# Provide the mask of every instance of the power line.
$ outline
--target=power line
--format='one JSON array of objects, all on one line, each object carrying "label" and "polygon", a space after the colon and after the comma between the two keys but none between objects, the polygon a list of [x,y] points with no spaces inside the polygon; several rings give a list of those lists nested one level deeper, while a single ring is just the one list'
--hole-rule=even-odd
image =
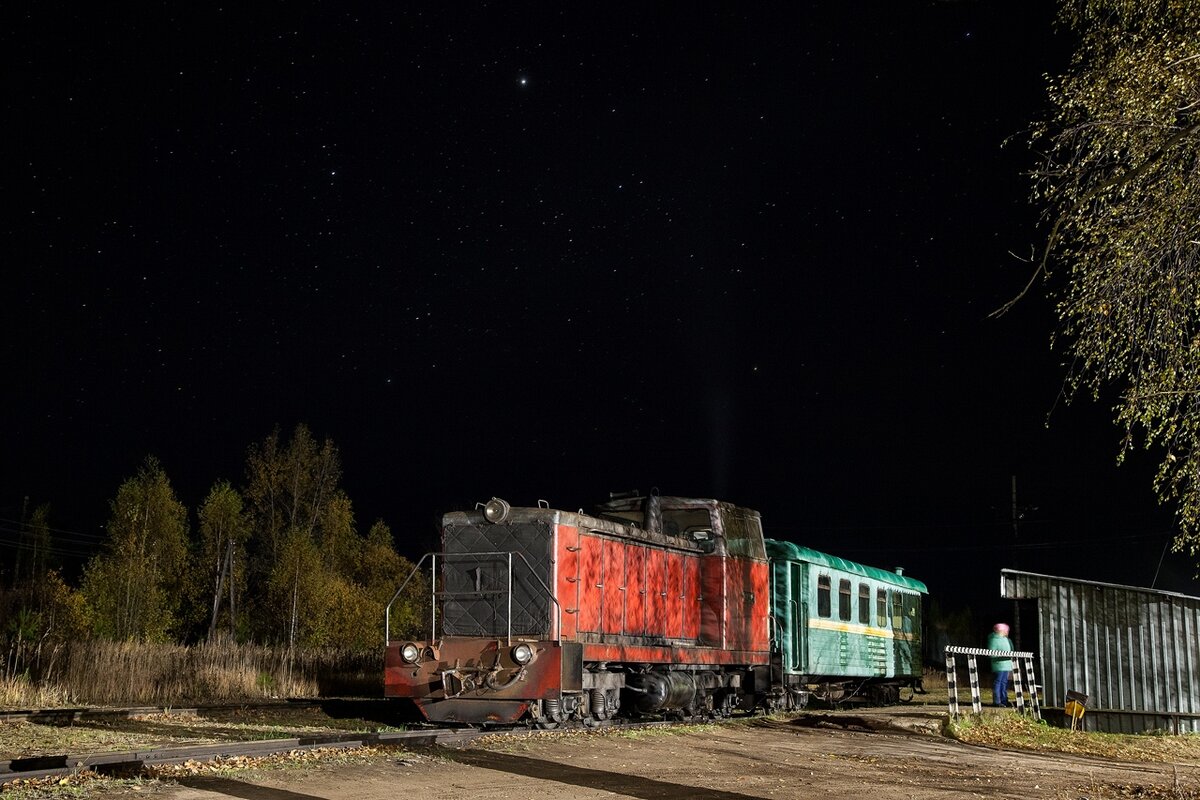
[{"label": "power line", "polygon": [[[55,527],[48,525],[40,526],[51,532],[94,539],[98,541],[106,537],[102,534],[90,533]],[[30,523],[28,519],[22,520],[0,517],[0,523],[7,523],[21,526],[30,527]]]}]

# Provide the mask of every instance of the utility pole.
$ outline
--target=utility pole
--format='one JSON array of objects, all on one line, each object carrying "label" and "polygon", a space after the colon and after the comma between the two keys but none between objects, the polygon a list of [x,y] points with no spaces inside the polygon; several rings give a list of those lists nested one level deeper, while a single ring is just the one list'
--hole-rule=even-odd
[{"label": "utility pole", "polygon": [[[1020,516],[1017,501],[1017,477],[1014,473],[1011,477],[1011,508],[1014,543],[1012,561],[1014,569],[1018,566],[1017,555],[1019,544],[1019,522]],[[1021,637],[1019,600],[1013,599],[1012,604],[1012,628],[1014,649],[1021,650]]]},{"label": "utility pole", "polygon": [[[1017,500],[1017,478],[1014,474],[1011,478],[1011,507],[1012,523],[1014,538],[1014,546],[1019,537],[1019,518]],[[1016,554],[1014,548],[1014,568],[1016,565]]]}]

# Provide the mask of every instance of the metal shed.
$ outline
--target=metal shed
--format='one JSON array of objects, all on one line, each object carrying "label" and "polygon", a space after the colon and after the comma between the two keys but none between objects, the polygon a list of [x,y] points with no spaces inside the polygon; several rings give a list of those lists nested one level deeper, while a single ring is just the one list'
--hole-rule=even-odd
[{"label": "metal shed", "polygon": [[1088,729],[1115,732],[1162,730],[1177,732],[1200,732],[1200,598],[1170,592],[1051,576],[1005,569],[1001,573],[1001,594],[1003,598],[1036,602],[1039,654],[1045,708],[1063,707],[1069,689],[1089,696],[1084,723]]}]

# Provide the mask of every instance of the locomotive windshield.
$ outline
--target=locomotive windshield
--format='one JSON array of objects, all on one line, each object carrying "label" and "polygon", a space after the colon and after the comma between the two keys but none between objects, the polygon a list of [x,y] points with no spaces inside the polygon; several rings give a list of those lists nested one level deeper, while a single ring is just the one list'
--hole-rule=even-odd
[{"label": "locomotive windshield", "polygon": [[760,518],[757,514],[747,512],[743,509],[727,507],[721,509],[721,513],[728,555],[766,560],[766,554]]}]

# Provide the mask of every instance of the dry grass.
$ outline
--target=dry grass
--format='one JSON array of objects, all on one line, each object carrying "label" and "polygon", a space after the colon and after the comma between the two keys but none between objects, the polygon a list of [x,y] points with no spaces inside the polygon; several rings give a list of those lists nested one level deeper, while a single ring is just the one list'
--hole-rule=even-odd
[{"label": "dry grass", "polygon": [[[969,716],[949,726],[950,735],[964,742],[1009,750],[1029,750],[1078,754],[1114,760],[1171,763],[1176,765],[1200,763],[1200,735],[1194,734],[1172,736],[1117,734],[1077,731],[1052,727],[1009,711],[999,711],[976,716]],[[1190,783],[1182,785],[1177,765],[1172,785],[1150,783],[1134,784],[1095,782],[1070,793],[1071,798],[1082,797],[1091,800],[1115,800],[1119,798],[1140,798],[1144,800],[1200,800],[1200,789]]]},{"label": "dry grass", "polygon": [[69,702],[91,705],[176,705],[186,703],[210,703],[278,698],[357,695],[374,696],[381,694],[382,650],[372,653],[325,650],[290,651],[278,648],[222,642],[192,646],[97,641],[72,643],[61,676],[52,684],[38,685],[19,678],[0,683],[0,708],[51,707]]},{"label": "dry grass", "polygon": [[45,686],[36,685],[26,676],[20,675],[11,677],[0,677],[0,708],[41,708],[67,705],[71,702],[68,693],[59,685]]},{"label": "dry grass", "polygon": [[979,715],[969,715],[950,725],[950,734],[961,741],[1005,749],[1017,749],[1071,753],[1118,760],[1184,763],[1200,763],[1200,734],[1174,735],[1122,734],[1076,731],[1054,727],[1010,711],[998,711]]},{"label": "dry grass", "polygon": [[948,703],[948,688],[944,669],[927,669],[923,672],[922,685],[925,694],[919,694],[914,697],[915,701],[924,704],[939,704],[944,705]]}]

